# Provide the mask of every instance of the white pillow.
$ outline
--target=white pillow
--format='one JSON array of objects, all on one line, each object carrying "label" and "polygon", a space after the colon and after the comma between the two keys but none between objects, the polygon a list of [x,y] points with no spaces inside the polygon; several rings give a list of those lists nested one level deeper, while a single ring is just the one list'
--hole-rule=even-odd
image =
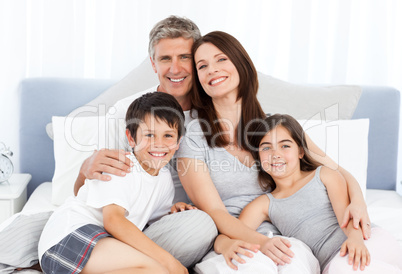
[{"label": "white pillow", "polygon": [[0,241],[1,245],[0,252],[0,273],[11,273],[14,269],[19,268],[30,267],[38,262],[38,251],[37,249],[38,243],[42,230],[53,211],[38,212],[38,211],[25,211],[13,215],[8,219],[1,223],[0,228]]},{"label": "white pillow", "polygon": [[302,126],[307,134],[313,141],[318,146],[332,159],[342,167],[352,174],[358,182],[365,198],[366,194],[367,170],[368,160],[368,143],[369,119],[359,119],[357,120],[339,120],[335,121],[307,120],[299,120],[299,122]]},{"label": "white pillow", "polygon": [[351,119],[355,110],[361,95],[361,87],[357,86],[347,85],[317,86],[295,84],[283,81],[261,73],[258,73],[260,87],[257,96],[260,103],[263,109],[266,113],[277,113],[288,114],[297,119],[318,119],[329,121],[330,120],[344,120]]},{"label": "white pillow", "polygon": [[52,117],[54,137],[55,170],[52,182],[52,203],[55,205],[60,205],[64,202],[66,198],[74,194],[73,192],[75,181],[79,173],[80,168],[85,159],[92,155],[95,149],[104,148],[106,143],[106,134],[99,134],[99,132],[105,133],[105,116],[100,116],[76,117],[74,115],[65,117]]},{"label": "white pillow", "polygon": [[[354,112],[361,94],[361,88],[358,86],[335,85],[331,86],[311,86],[295,84],[277,79],[268,75],[258,72],[259,86],[258,98],[263,108],[266,113],[285,113],[291,115],[297,119],[309,119],[319,113],[326,120],[350,119]],[[97,107],[101,104],[106,110],[119,100],[156,85],[159,83],[156,73],[153,70],[148,56],[142,63],[131,71],[126,76],[86,105]],[[49,137],[53,140],[52,125],[50,122],[46,127],[46,131]],[[94,112],[87,112],[79,115],[84,116],[93,115]]]}]

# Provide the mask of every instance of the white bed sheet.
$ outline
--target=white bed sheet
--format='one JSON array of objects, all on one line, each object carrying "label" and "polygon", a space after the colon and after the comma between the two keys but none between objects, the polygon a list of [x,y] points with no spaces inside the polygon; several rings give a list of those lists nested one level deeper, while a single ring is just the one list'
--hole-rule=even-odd
[{"label": "white bed sheet", "polygon": [[372,223],[381,227],[387,230],[395,236],[399,243],[402,248],[402,196],[396,193],[396,191],[368,189],[366,195],[366,201],[368,208],[368,212]]},{"label": "white bed sheet", "polygon": [[[368,208],[368,210],[372,223],[388,230],[396,237],[402,247],[402,197],[394,191],[382,190],[367,189],[366,197],[366,201]],[[34,211],[44,210],[43,211],[53,210],[58,207],[51,203],[52,186],[50,182],[47,182],[40,185],[32,194],[23,209],[23,211],[31,210]]]},{"label": "white bed sheet", "polygon": [[[366,193],[366,199],[368,210],[372,223],[388,230],[396,237],[396,238],[402,248],[402,197],[394,191],[368,189]],[[40,185],[32,194],[23,209],[23,211],[31,211],[36,212],[41,210],[46,211],[53,210],[58,207],[51,203],[52,185],[48,182],[47,182]],[[17,273],[39,273],[39,272],[32,270],[27,270]]]},{"label": "white bed sheet", "polygon": [[22,210],[22,212],[27,211],[47,211],[56,209],[58,207],[51,203],[52,187],[52,183],[50,182],[45,182],[41,184],[40,184],[31,195]]}]

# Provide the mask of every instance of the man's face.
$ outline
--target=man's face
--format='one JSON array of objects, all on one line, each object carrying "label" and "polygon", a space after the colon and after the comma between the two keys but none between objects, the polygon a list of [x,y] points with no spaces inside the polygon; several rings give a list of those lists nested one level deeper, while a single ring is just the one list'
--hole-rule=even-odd
[{"label": "man's face", "polygon": [[190,91],[192,83],[192,63],[191,48],[193,44],[193,39],[187,39],[180,37],[181,38],[165,39],[161,39],[154,47],[155,52],[153,60],[151,56],[152,65],[154,70],[158,75],[160,84],[158,90],[172,95],[180,102],[186,99],[189,91]]}]

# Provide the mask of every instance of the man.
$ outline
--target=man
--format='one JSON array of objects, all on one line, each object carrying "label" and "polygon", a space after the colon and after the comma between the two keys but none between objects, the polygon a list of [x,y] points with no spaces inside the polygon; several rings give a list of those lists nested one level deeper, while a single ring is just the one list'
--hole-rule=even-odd
[{"label": "man", "polygon": [[[191,102],[189,96],[192,84],[192,60],[191,49],[193,42],[201,36],[199,29],[191,20],[174,16],[170,16],[156,24],[150,33],[149,53],[152,66],[159,79],[159,85],[125,98],[117,102],[114,107],[115,112],[107,114],[108,124],[111,124],[108,143],[113,150],[107,149],[95,151],[93,155],[84,161],[74,187],[75,195],[86,179],[99,179],[105,181],[110,180],[110,176],[102,173],[108,173],[123,176],[129,171],[132,164],[129,159],[125,156],[126,152],[121,149],[127,149],[127,141],[125,137],[125,124],[123,123],[126,111],[132,101],[145,93],[156,91],[169,93],[175,97],[185,112],[187,124],[190,119],[189,112],[191,108]],[[205,213],[199,210],[189,210],[165,216],[144,230],[145,234],[160,246],[169,252],[186,267],[191,266],[200,260],[211,247],[217,234],[217,229],[212,219]],[[187,198],[178,178],[176,170],[170,167],[176,191],[174,202],[181,201]]]}]

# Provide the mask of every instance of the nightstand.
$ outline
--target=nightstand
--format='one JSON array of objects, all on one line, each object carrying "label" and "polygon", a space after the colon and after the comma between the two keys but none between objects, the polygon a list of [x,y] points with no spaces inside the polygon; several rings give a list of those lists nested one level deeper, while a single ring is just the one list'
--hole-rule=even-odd
[{"label": "nightstand", "polygon": [[27,200],[27,186],[32,176],[29,174],[13,174],[8,181],[0,184],[0,223],[1,223],[8,218],[14,214],[21,211]]}]

